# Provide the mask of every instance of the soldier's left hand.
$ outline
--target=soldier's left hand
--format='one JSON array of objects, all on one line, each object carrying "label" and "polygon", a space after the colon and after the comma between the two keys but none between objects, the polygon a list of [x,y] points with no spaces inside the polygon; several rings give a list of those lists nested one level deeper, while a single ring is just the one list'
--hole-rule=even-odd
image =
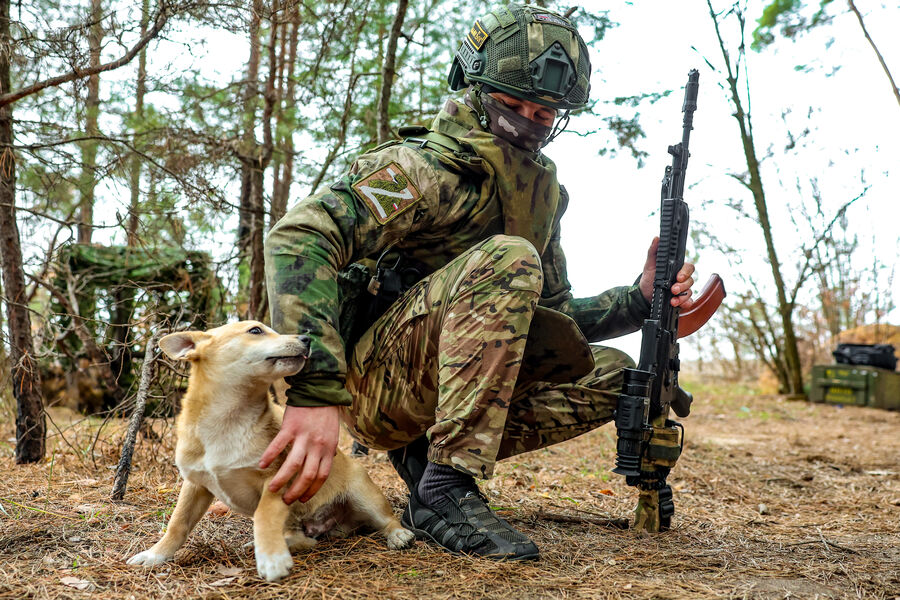
[{"label": "soldier's left hand", "polygon": [[[673,296],[671,300],[672,306],[677,306],[684,310],[690,309],[694,302],[692,298],[693,275],[695,268],[693,263],[685,261],[676,278],[676,282],[671,289]],[[660,238],[656,236],[651,243],[639,284],[640,290],[647,301],[651,302],[656,266],[656,256]]]}]

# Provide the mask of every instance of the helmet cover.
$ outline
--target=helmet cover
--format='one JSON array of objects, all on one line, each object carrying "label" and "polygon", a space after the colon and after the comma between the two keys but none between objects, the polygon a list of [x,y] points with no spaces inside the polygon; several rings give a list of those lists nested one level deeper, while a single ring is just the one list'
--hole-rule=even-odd
[{"label": "helmet cover", "polygon": [[515,4],[497,8],[476,21],[456,51],[448,80],[452,90],[460,90],[468,84],[480,82],[521,99],[564,110],[583,107],[588,102],[590,86],[589,79],[591,70],[587,47],[573,24],[567,19],[549,10],[534,6]]}]

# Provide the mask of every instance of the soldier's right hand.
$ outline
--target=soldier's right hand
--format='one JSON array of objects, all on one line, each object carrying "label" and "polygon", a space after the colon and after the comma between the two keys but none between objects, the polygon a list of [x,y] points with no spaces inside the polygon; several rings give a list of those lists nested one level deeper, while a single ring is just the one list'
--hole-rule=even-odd
[{"label": "soldier's right hand", "polygon": [[298,499],[302,502],[308,501],[323,485],[329,474],[338,443],[340,418],[338,406],[314,407],[298,407],[286,406],[281,429],[262,455],[259,466],[263,470],[290,444],[291,448],[284,462],[270,483],[269,488],[272,493],[276,493],[296,475],[293,484],[283,493],[283,500],[287,505]]}]

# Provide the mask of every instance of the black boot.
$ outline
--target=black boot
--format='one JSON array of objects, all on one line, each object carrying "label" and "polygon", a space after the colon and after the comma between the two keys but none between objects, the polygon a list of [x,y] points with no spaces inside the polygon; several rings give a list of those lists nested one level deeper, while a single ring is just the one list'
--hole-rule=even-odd
[{"label": "black boot", "polygon": [[429,444],[427,437],[423,435],[406,446],[387,452],[388,457],[394,468],[404,481],[411,493],[415,491],[427,465],[427,453]]},{"label": "black boot", "polygon": [[352,445],[351,456],[359,457],[364,456],[369,454],[369,448],[357,441],[354,441]]},{"label": "black boot", "polygon": [[453,554],[472,554],[495,560],[519,560],[536,559],[540,556],[537,546],[526,536],[512,527],[491,510],[486,499],[480,492],[472,477],[466,483],[442,488],[439,498],[429,505],[422,501],[417,491],[411,491],[409,504],[404,511],[401,521],[404,526],[414,532],[418,538],[431,540]]},{"label": "black boot", "polygon": [[449,485],[434,495],[439,496],[431,505],[423,502],[418,492],[419,486],[428,465],[427,455],[429,444],[427,437],[423,436],[405,447],[389,451],[388,456],[395,469],[405,482],[410,492],[409,502],[402,516],[403,525],[414,532],[421,539],[429,539],[452,553],[473,554],[496,560],[522,560],[539,558],[539,550],[529,538],[513,528],[491,510],[473,478],[469,476],[457,485]]}]

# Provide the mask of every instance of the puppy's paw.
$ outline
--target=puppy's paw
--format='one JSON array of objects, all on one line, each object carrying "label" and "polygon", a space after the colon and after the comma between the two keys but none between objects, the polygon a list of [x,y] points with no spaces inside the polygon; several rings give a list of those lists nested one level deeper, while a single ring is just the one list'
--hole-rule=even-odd
[{"label": "puppy's paw", "polygon": [[279,553],[271,554],[256,552],[256,561],[258,574],[268,581],[277,581],[288,575],[293,565],[292,555],[287,551]]},{"label": "puppy's paw", "polygon": [[387,533],[387,546],[391,549],[400,549],[408,547],[415,540],[415,534],[409,530],[399,527]]},{"label": "puppy's paw", "polygon": [[317,542],[316,540],[307,536],[303,532],[294,532],[285,536],[285,541],[289,550],[289,551],[308,550],[315,546]]},{"label": "puppy's paw", "polygon": [[147,550],[132,557],[127,560],[127,564],[130,565],[149,567],[155,566],[163,563],[171,559],[172,557],[159,554],[156,553],[151,550]]},{"label": "puppy's paw", "polygon": [[331,529],[327,534],[328,538],[338,539],[342,539],[347,537],[354,531],[354,527],[348,524],[339,524]]}]

